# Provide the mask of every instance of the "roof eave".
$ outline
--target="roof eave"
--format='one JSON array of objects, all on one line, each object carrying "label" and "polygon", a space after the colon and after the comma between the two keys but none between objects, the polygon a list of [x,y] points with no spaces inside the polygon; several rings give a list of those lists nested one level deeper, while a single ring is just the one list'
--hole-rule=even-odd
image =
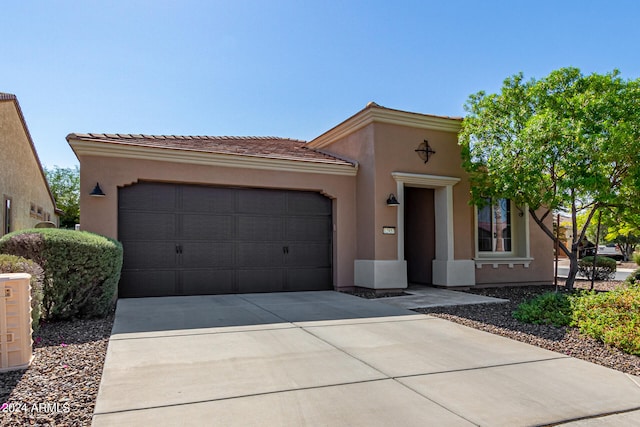
[{"label": "roof eave", "polygon": [[92,141],[76,138],[71,134],[66,139],[77,157],[86,156],[112,157],[194,164],[227,167],[313,173],[323,174],[355,176],[358,169],[357,165],[344,164],[298,159],[274,158],[210,152],[181,149],[133,145],[104,141]]},{"label": "roof eave", "polygon": [[461,128],[462,118],[441,117],[385,108],[372,103],[357,113],[318,137],[310,141],[307,145],[312,148],[323,148],[359,130],[372,123],[385,123],[424,129],[452,132],[458,133]]}]

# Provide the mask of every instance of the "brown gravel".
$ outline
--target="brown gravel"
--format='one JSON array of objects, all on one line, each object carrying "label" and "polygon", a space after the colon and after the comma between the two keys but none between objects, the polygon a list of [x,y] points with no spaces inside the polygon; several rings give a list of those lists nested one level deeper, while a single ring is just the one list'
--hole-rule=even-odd
[{"label": "brown gravel", "polygon": [[[467,292],[511,300],[506,303],[482,304],[448,307],[422,308],[415,311],[432,315],[481,330],[544,348],[634,375],[640,375],[640,357],[627,354],[617,349],[580,334],[576,328],[526,324],[513,319],[512,313],[520,303],[541,293],[556,289],[552,286],[514,286],[501,288],[474,289]],[[606,291],[622,285],[622,282],[596,282],[595,290]],[[590,282],[577,280],[575,288],[589,289]]]},{"label": "brown gravel", "polygon": [[91,419],[99,386],[108,341],[113,321],[113,314],[104,319],[68,321],[43,324],[34,337],[34,359],[28,370],[22,370],[0,373],[0,426],[91,426]]}]

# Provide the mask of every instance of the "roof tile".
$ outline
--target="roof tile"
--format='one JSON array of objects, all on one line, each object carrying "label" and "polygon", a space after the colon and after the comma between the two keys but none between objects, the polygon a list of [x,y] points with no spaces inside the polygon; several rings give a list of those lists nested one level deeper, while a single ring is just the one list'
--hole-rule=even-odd
[{"label": "roof tile", "polygon": [[106,143],[169,149],[194,151],[276,159],[347,165],[352,165],[352,163],[323,152],[307,147],[304,141],[277,137],[229,136],[187,136],[165,135],[115,134],[103,134],[97,133],[83,134],[79,133],[67,135],[67,140],[74,139],[97,143]]}]

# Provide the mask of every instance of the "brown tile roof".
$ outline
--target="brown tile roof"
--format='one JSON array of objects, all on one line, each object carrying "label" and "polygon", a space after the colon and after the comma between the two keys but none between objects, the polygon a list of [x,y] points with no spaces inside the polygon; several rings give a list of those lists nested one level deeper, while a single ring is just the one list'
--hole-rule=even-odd
[{"label": "brown tile roof", "polygon": [[101,143],[118,144],[165,149],[193,151],[254,157],[346,165],[353,165],[353,163],[307,147],[305,141],[275,137],[264,137],[204,136],[151,135],[141,134],[72,133],[67,136],[67,141],[74,140]]}]

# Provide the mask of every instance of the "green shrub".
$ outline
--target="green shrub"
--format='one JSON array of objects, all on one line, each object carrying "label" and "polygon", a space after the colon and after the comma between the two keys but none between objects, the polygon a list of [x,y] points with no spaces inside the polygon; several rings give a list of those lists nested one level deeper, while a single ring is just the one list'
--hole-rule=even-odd
[{"label": "green shrub", "polygon": [[637,283],[626,287],[618,288],[612,291],[601,293],[589,293],[575,299],[574,303],[572,325],[578,327],[581,332],[607,344],[614,346],[627,353],[640,356],[640,287]]},{"label": "green shrub", "polygon": [[44,271],[38,264],[31,260],[17,256],[6,254],[0,254],[0,273],[27,273],[31,275],[30,285],[31,303],[31,308],[32,328],[35,333],[38,329],[42,311]]},{"label": "green shrub", "polygon": [[547,292],[520,304],[513,313],[513,317],[525,323],[541,324],[559,326],[565,326],[570,324],[571,318],[571,302],[569,297],[565,294],[552,292]]},{"label": "green shrub", "polygon": [[90,232],[56,229],[33,229],[19,231],[3,236],[0,240],[0,252],[9,253],[31,259],[42,266],[45,275],[44,298],[44,310],[47,318],[57,319],[93,317],[106,315],[112,305],[122,266],[122,245],[116,241]]},{"label": "green shrub", "polygon": [[639,266],[640,266],[640,253],[634,253],[632,258],[635,263]]},{"label": "green shrub", "polygon": [[639,284],[640,282],[640,268],[639,268],[635,270],[626,278],[625,283],[629,284],[630,285]]},{"label": "green shrub", "polygon": [[[610,280],[614,278],[617,266],[614,259],[607,257],[598,256],[596,260],[595,276],[594,280]],[[594,256],[587,256],[578,261],[578,273],[591,280],[594,272],[593,266],[594,260]]]}]

